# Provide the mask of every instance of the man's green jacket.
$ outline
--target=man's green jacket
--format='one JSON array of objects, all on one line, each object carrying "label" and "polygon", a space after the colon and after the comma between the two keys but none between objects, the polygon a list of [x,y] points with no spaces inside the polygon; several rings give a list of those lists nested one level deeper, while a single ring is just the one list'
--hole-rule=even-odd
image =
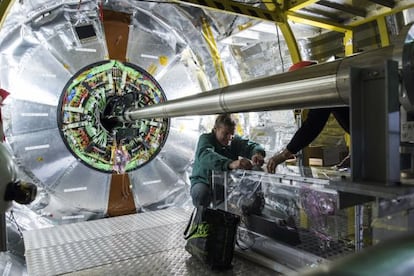
[{"label": "man's green jacket", "polygon": [[231,162],[238,159],[241,156],[250,159],[254,154],[259,153],[265,156],[265,151],[261,145],[245,138],[235,135],[230,146],[222,146],[217,140],[214,133],[210,133],[202,134],[199,138],[195,155],[195,158],[192,171],[192,175],[190,177],[191,185],[198,183],[202,183],[210,185],[211,173],[213,171],[229,171],[228,167]]}]

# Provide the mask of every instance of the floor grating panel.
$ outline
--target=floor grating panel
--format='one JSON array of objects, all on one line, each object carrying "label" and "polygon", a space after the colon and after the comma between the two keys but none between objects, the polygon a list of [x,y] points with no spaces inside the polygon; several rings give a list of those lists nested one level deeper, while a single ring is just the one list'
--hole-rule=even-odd
[{"label": "floor grating panel", "polygon": [[269,270],[235,255],[233,262],[234,268],[225,272],[213,272],[191,257],[184,249],[185,242],[183,235],[191,210],[175,208],[150,212],[58,226],[51,228],[41,229],[24,232],[25,251],[28,275],[159,275],[252,275],[278,275],[278,273]]}]

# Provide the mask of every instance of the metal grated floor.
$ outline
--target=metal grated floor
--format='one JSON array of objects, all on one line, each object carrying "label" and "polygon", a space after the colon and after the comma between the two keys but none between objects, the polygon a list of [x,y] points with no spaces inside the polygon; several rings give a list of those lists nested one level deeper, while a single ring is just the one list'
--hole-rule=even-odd
[{"label": "metal grated floor", "polygon": [[51,228],[41,229],[24,232],[25,251],[28,274],[33,275],[151,275],[227,275],[279,275],[274,271],[267,269],[235,255],[233,261],[234,269],[224,272],[213,272],[193,258],[185,251],[184,246],[183,232],[190,214],[190,210],[178,208],[172,208],[163,210],[91,221],[58,226]]},{"label": "metal grated floor", "polygon": [[307,230],[301,230],[299,231],[301,242],[301,244],[297,245],[296,248],[306,251],[329,260],[332,260],[350,254],[355,253],[354,245],[348,244],[344,241],[337,241],[333,240],[325,243],[313,233]]}]

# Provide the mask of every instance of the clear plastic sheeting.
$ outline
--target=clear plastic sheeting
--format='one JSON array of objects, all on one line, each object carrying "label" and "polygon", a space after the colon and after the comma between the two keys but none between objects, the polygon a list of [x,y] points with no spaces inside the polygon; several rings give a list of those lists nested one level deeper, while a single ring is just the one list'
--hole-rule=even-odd
[{"label": "clear plastic sheeting", "polygon": [[[217,191],[225,191],[225,196],[216,196],[223,199],[224,205],[217,206],[242,216],[240,239],[246,248],[258,251],[282,263],[288,262],[290,268],[315,265],[323,261],[328,261],[354,251],[353,234],[351,230],[354,226],[354,219],[349,210],[338,210],[339,201],[338,192],[329,188],[329,181],[322,179],[309,179],[299,176],[290,178],[286,176],[282,177],[259,171],[244,171],[240,170],[227,173],[214,172],[214,185]],[[297,251],[297,258],[285,258],[286,254],[292,254]]]},{"label": "clear plastic sheeting", "polygon": [[301,200],[301,204],[311,222],[311,228],[314,233],[320,238],[322,242],[328,242],[334,239],[329,235],[327,221],[327,216],[332,216],[337,214],[337,193],[330,193],[312,190],[313,189],[302,188],[299,195]]}]

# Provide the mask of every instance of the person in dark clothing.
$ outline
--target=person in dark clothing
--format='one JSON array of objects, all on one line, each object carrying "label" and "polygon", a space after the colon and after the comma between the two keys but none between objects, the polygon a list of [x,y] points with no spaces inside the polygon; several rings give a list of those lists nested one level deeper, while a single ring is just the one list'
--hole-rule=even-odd
[{"label": "person in dark clothing", "polygon": [[190,192],[194,206],[209,206],[212,200],[211,181],[212,171],[229,171],[235,169],[242,169],[249,170],[256,166],[262,166],[264,162],[265,152],[263,147],[259,144],[253,141],[234,135],[236,126],[236,123],[230,114],[222,114],[216,117],[215,124],[211,132],[203,134],[199,138],[195,155],[195,160],[193,165],[192,174],[190,177],[191,185],[191,190]]},{"label": "person in dark clothing", "polygon": [[[267,172],[274,173],[277,166],[278,165],[286,160],[295,158],[295,154],[310,144],[322,131],[331,113],[333,115],[341,127],[348,133],[350,133],[350,128],[349,107],[333,107],[331,108],[324,108],[310,109],[306,118],[302,125],[296,132],[288,144],[285,149],[271,157],[267,162]],[[316,64],[315,62],[307,61],[303,61],[293,65],[289,69],[290,72],[310,65]]]}]

